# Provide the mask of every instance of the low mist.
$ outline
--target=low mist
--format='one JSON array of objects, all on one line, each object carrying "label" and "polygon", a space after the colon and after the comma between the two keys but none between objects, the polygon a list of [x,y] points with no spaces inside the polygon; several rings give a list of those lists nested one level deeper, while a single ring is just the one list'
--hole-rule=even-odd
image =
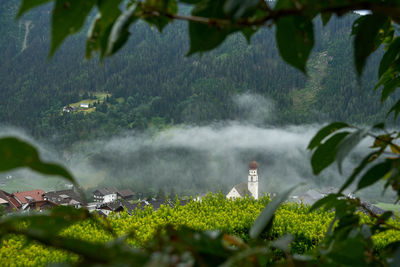
[{"label": "low mist", "polygon": [[[311,153],[306,148],[310,140],[322,125],[311,125],[276,127],[267,124],[273,117],[274,103],[258,95],[244,94],[235,97],[233,100],[243,112],[243,117],[235,121],[225,121],[206,126],[196,126],[182,125],[156,132],[127,132],[106,140],[95,140],[81,144],[66,152],[57,151],[53,148],[35,141],[21,131],[9,128],[2,131],[0,135],[16,135],[35,144],[39,149],[43,159],[59,162],[70,170],[82,186],[89,190],[103,186],[111,185],[120,188],[130,188],[134,191],[143,193],[156,192],[161,189],[165,192],[183,195],[203,194],[209,192],[227,192],[233,185],[247,181],[248,163],[255,159],[259,164],[260,192],[279,192],[288,187],[303,182],[307,183],[297,191],[330,186],[339,187],[368,150],[368,140],[357,148],[344,163],[344,174],[340,175],[335,164],[318,176],[312,174],[310,162]],[[37,175],[25,170],[11,172],[15,179],[29,178],[32,182],[29,186],[41,187],[46,190],[59,189],[66,183],[59,179],[56,183],[45,183],[51,179],[39,179]],[[367,190],[366,196],[375,200],[381,199],[380,187]],[[0,174],[0,182],[4,177],[9,174]]]}]

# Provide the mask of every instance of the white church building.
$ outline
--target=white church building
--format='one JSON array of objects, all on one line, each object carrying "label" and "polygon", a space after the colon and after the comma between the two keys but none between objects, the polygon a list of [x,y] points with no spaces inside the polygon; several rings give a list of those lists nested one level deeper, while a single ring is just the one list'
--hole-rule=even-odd
[{"label": "white church building", "polygon": [[235,185],[229,192],[226,196],[226,198],[230,198],[234,199],[243,197],[247,195],[253,197],[254,199],[258,199],[259,198],[258,185],[258,174],[257,172],[258,166],[257,162],[253,160],[249,165],[249,172],[248,179],[247,183],[243,183]]}]

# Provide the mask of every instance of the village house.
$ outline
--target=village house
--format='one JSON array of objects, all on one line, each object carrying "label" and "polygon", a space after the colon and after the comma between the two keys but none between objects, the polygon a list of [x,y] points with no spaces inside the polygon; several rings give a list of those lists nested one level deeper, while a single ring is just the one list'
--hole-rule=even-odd
[{"label": "village house", "polygon": [[79,194],[77,194],[73,189],[69,189],[67,190],[63,190],[47,192],[43,195],[44,199],[44,200],[48,200],[53,202],[59,205],[68,206],[72,206],[76,208],[79,208],[86,205],[86,202],[81,198]]},{"label": "village house", "polygon": [[51,201],[47,200],[39,200],[41,201],[36,201],[30,202],[26,204],[21,207],[21,211],[32,211],[32,210],[36,211],[40,211],[40,212],[45,210],[54,208],[54,207],[58,206],[57,204]]},{"label": "village house", "polygon": [[89,108],[90,104],[89,106],[89,103],[81,103],[80,106],[82,108]]},{"label": "village house", "polygon": [[12,194],[12,196],[22,207],[22,209],[26,209],[24,208],[30,205],[27,204],[38,201],[42,201],[44,200],[43,195],[45,193],[44,191],[40,189],[36,189],[36,190],[25,191],[21,192],[16,192]]},{"label": "village house", "polygon": [[130,215],[131,215],[133,210],[139,206],[136,204],[132,204],[127,201],[113,201],[115,202],[110,202],[101,204],[98,206],[97,211],[100,216],[107,216],[112,212],[118,213],[124,210],[125,207]]},{"label": "village house", "polygon": [[258,175],[257,171],[258,167],[258,163],[256,161],[252,161],[249,165],[249,172],[248,179],[247,183],[243,183],[235,185],[228,193],[225,198],[230,198],[234,199],[241,198],[246,196],[250,196],[254,198],[254,199],[258,199],[259,198],[258,185]]},{"label": "village house", "polygon": [[125,189],[121,190],[118,190],[117,193],[117,198],[119,199],[128,200],[132,200],[134,196],[134,193],[129,189]]},{"label": "village house", "polygon": [[112,202],[116,200],[117,200],[117,192],[118,190],[114,187],[105,187],[107,188],[98,189],[93,192],[93,198],[94,202],[105,203]]},{"label": "village house", "polygon": [[44,199],[43,194],[44,196],[44,191],[40,189],[36,189],[36,190],[25,191],[21,192],[16,192],[10,195],[10,202],[17,208],[13,210],[26,211],[34,210],[37,211],[41,211],[55,207],[57,204],[51,201]]},{"label": "village house", "polygon": [[11,194],[6,192],[2,190],[0,190],[0,206],[2,206],[3,207],[5,212],[8,213],[18,210],[21,206],[12,196]]}]

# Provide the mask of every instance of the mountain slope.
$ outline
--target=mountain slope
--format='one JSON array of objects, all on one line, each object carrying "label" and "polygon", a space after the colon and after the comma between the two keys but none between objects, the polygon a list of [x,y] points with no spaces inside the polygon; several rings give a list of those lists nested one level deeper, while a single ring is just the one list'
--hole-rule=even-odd
[{"label": "mountain slope", "polygon": [[[353,68],[350,32],[352,23],[357,15],[333,20],[323,30],[319,19],[315,23],[317,43],[309,63],[309,79],[282,61],[276,48],[273,30],[263,30],[253,37],[249,46],[242,35],[230,37],[219,49],[201,56],[185,57],[189,43],[186,24],[180,21],[168,26],[162,34],[142,22],[132,26],[130,42],[116,55],[100,64],[97,59],[85,61],[84,54],[85,31],[67,40],[51,60],[46,59],[49,49],[49,6],[34,10],[18,21],[13,20],[19,1],[3,1],[0,7],[0,22],[5,26],[1,28],[0,53],[1,58],[0,67],[0,123],[22,127],[38,138],[53,138],[54,143],[68,145],[78,140],[113,135],[125,129],[142,129],[152,126],[162,127],[171,123],[188,123],[203,124],[218,120],[229,120],[241,118],[241,111],[233,100],[236,94],[248,92],[272,99],[276,105],[276,116],[274,122],[278,124],[312,122],[330,120],[348,120],[360,123],[375,121],[383,118],[384,113],[379,104],[379,95],[371,90],[375,81],[378,57],[371,58],[363,82],[364,89],[360,88]],[[88,94],[107,92],[112,96],[98,105],[96,111],[89,114],[79,113],[61,113],[63,106],[86,99]]]}]

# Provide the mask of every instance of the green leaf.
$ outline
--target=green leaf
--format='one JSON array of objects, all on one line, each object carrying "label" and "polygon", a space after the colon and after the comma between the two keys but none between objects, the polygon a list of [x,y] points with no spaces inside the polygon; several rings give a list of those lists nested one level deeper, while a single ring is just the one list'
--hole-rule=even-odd
[{"label": "green leaf", "polygon": [[277,28],[276,35],[276,39],[279,51],[281,56],[286,62],[305,73],[306,71],[306,64],[311,51],[314,45],[314,39],[313,24],[311,19],[309,18],[298,16],[292,16],[288,17],[283,17],[278,20],[276,24]]},{"label": "green leaf", "polygon": [[330,209],[330,208],[335,206],[338,201],[338,197],[342,197],[344,195],[337,193],[339,194],[330,194],[323,198],[317,201],[311,206],[310,211],[311,212],[318,209],[319,208],[324,206],[328,206],[327,210],[328,209]]},{"label": "green leaf", "polygon": [[313,154],[311,159],[311,163],[313,171],[314,174],[317,175],[324,169],[326,168],[335,161],[335,160],[337,149],[338,144],[350,133],[348,132],[341,132],[334,135],[325,142],[318,147]]},{"label": "green leaf", "polygon": [[20,17],[26,12],[33,8],[37,7],[53,0],[22,0],[22,2],[19,9],[17,16],[18,18]]},{"label": "green leaf", "polygon": [[387,117],[390,113],[394,112],[395,113],[394,116],[396,120],[400,112],[400,100],[398,100],[395,105],[393,105],[387,114]]},{"label": "green leaf", "polygon": [[393,212],[391,211],[385,211],[384,213],[379,216],[379,218],[385,221],[386,221],[393,217]]},{"label": "green leaf", "polygon": [[336,156],[336,160],[338,164],[339,172],[342,173],[342,165],[343,161],[348,154],[365,138],[368,132],[368,130],[364,129],[360,129],[346,136],[339,144],[337,148]]},{"label": "green leaf", "polygon": [[330,20],[332,16],[332,13],[321,13],[321,18],[323,23],[323,27],[324,25],[325,27]]},{"label": "green leaf", "polygon": [[392,161],[388,160],[384,161],[384,162],[377,164],[368,170],[361,179],[358,184],[357,189],[358,190],[369,186],[380,180],[382,178],[391,170],[392,166]]},{"label": "green leaf", "polygon": [[288,198],[290,194],[295,188],[299,186],[300,185],[296,185],[285,191],[281,194],[277,195],[263,210],[254,223],[249,233],[251,238],[257,238],[262,232],[267,231],[269,230],[272,225],[274,214],[275,212],[279,207],[282,203],[284,201]]},{"label": "green leaf", "polygon": [[400,262],[400,246],[397,246],[397,248],[393,256],[392,262],[391,262],[389,266],[391,267],[395,267],[399,266]]},{"label": "green leaf", "polygon": [[378,158],[378,156],[383,152],[379,151],[375,151],[367,155],[362,161],[359,166],[356,167],[351,175],[344,184],[343,184],[338,193],[342,193],[347,187],[353,183],[356,178],[360,173],[367,165],[373,161]]},{"label": "green leaf", "polygon": [[239,19],[243,14],[250,9],[252,9],[257,6],[260,2],[260,0],[227,0],[225,3],[224,7],[224,11],[228,14],[232,15],[235,20]]},{"label": "green leaf", "polygon": [[400,38],[398,37],[397,36],[391,43],[388,50],[386,51],[381,60],[378,73],[379,78],[386,72],[394,61],[398,58],[400,49]]},{"label": "green leaf", "polygon": [[371,53],[375,51],[380,44],[378,40],[379,40],[379,31],[384,27],[388,20],[388,18],[384,16],[372,15],[365,15],[356,20],[353,25],[352,34],[355,36],[354,41],[354,52],[356,69],[359,76],[361,76],[364,67],[367,59]]},{"label": "green leaf", "polygon": [[86,45],[86,58],[90,58],[92,53],[99,50],[101,51],[101,57],[103,58],[107,50],[108,40],[111,33],[112,28],[115,22],[121,13],[119,6],[122,0],[109,1],[105,0],[100,0],[97,5],[98,5],[99,12],[96,17],[93,21],[91,26],[89,30]]},{"label": "green leaf", "polygon": [[[237,28],[233,28],[229,25],[220,25],[216,22],[210,22],[210,25],[205,24],[191,21],[190,20],[189,25],[190,49],[187,55],[191,55],[198,52],[202,52],[211,50],[215,48],[221,44],[226,38],[230,34],[238,30]],[[193,9],[192,14],[193,16],[206,17],[220,19],[230,19],[223,10],[224,6],[224,1],[202,1]]]},{"label": "green leaf", "polygon": [[121,14],[114,24],[111,31],[107,46],[107,50],[106,55],[109,56],[116,52],[125,44],[128,39],[130,34],[129,29],[130,25],[138,19],[135,15],[136,7],[137,9],[137,3],[131,5],[128,9]]},{"label": "green leaf", "polygon": [[392,79],[384,83],[384,88],[381,95],[381,102],[384,102],[390,95],[391,94],[399,87],[400,83],[400,77],[399,77]]},{"label": "green leaf", "polygon": [[288,234],[286,235],[285,235],[280,238],[279,239],[272,242],[271,245],[273,247],[280,249],[286,253],[289,253],[290,251],[290,246],[294,239],[293,235],[289,234]]},{"label": "green leaf", "polygon": [[53,11],[52,20],[52,26],[51,28],[52,36],[50,54],[51,57],[67,36],[71,35],[79,31],[82,27],[88,15],[97,2],[97,0],[87,0],[83,1],[77,0],[57,0]]},{"label": "green leaf", "polygon": [[248,28],[243,28],[242,30],[241,28],[241,33],[243,34],[246,39],[248,43],[249,45],[251,41],[251,37],[256,33],[258,29]]},{"label": "green leaf", "polygon": [[70,181],[76,184],[76,183],[72,175],[65,169],[57,164],[42,162],[37,151],[34,147],[27,143],[16,138],[10,137],[0,138],[0,172],[9,171],[17,168],[26,167],[43,174],[50,175],[57,175],[61,176]]},{"label": "green leaf", "polygon": [[55,238],[61,230],[79,221],[85,220],[91,217],[90,212],[86,209],[77,209],[72,207],[64,206],[58,206],[53,208],[50,212],[44,212],[40,214],[29,215],[25,214],[17,214],[13,216],[8,216],[0,221],[0,226],[3,228],[11,228],[16,225],[21,225],[21,223],[27,223],[30,231],[33,231],[44,238]]},{"label": "green leaf", "polygon": [[204,0],[179,0],[179,2],[189,4],[196,4]]},{"label": "green leaf", "polygon": [[144,20],[152,25],[155,25],[161,33],[164,28],[172,19],[161,14],[176,14],[178,10],[178,5],[176,1],[174,0],[154,1],[156,0],[146,0],[143,6],[146,10],[150,10],[157,11],[162,15],[158,16],[150,16],[145,18]]},{"label": "green leaf", "polygon": [[375,124],[372,128],[377,129],[381,129],[382,131],[385,127],[385,123],[382,122],[380,123]]},{"label": "green leaf", "polygon": [[310,142],[307,148],[311,150],[312,149],[320,145],[320,144],[323,140],[324,139],[335,131],[345,128],[350,126],[346,123],[342,122],[334,122],[326,126],[320,130],[318,132],[313,138]]},{"label": "green leaf", "polygon": [[275,2],[274,10],[290,9],[295,8],[296,8],[296,2],[291,0],[279,0]]}]

